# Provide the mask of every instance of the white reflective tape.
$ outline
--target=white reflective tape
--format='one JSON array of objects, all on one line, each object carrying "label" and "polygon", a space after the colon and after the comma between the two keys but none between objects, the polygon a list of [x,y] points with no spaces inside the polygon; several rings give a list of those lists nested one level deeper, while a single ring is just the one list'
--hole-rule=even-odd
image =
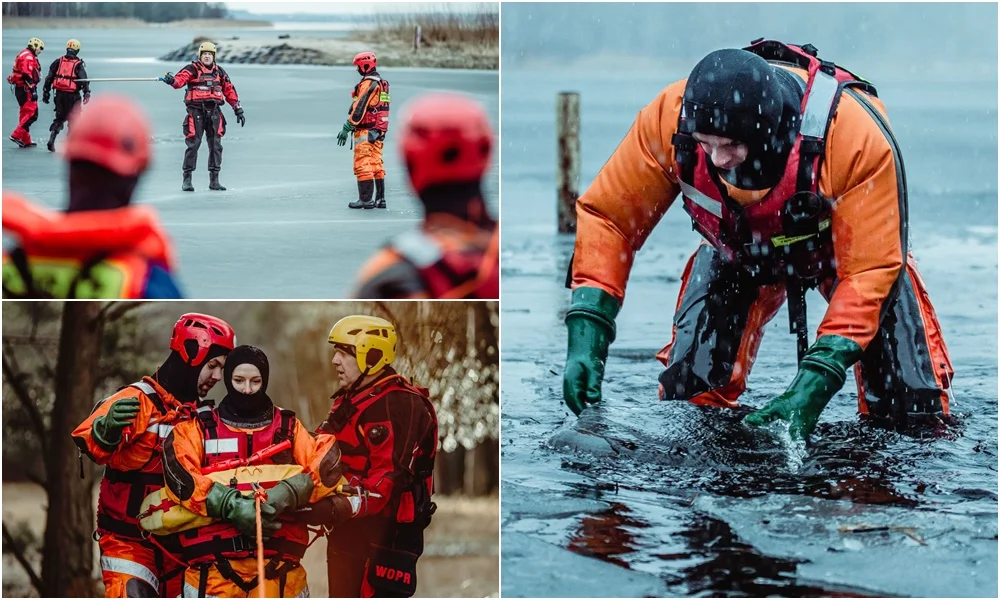
[{"label": "white reflective tape", "polygon": [[716,217],[721,219],[722,215],[722,206],[721,202],[717,201],[702,193],[692,186],[682,181],[680,183],[683,195],[695,204],[710,213]]},{"label": "white reflective tape", "polygon": [[[196,598],[200,597],[198,593],[198,589],[196,587],[192,586],[185,581],[183,588],[182,596],[180,597],[187,598]],[[211,596],[206,594],[205,598],[215,598],[218,596]]]},{"label": "white reflective tape", "polygon": [[155,589],[159,589],[159,582],[157,576],[148,568],[138,563],[125,559],[116,557],[112,557],[101,555],[101,567],[103,571],[107,571],[125,574],[142,580],[146,582]]},{"label": "white reflective tape", "polygon": [[148,430],[156,433],[160,439],[164,439],[169,436],[170,432],[174,429],[174,425],[159,424],[151,426]]},{"label": "white reflective tape", "polygon": [[443,258],[443,254],[437,242],[420,232],[415,231],[402,234],[393,239],[392,246],[410,262],[419,268],[425,268],[433,265]]},{"label": "white reflective tape", "polygon": [[204,450],[206,454],[210,454],[233,453],[238,452],[239,448],[238,440],[234,438],[227,438],[225,439],[208,439],[204,440]]},{"label": "white reflective tape", "polygon": [[817,71],[814,78],[803,115],[800,130],[800,135],[820,138],[824,137],[833,101],[836,95],[839,85],[836,78],[822,71]]}]

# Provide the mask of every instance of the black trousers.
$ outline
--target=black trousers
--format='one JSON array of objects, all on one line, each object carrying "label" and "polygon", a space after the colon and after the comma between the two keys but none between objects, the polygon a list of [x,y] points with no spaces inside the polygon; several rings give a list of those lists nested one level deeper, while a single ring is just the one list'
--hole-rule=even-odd
[{"label": "black trousers", "polygon": [[221,170],[223,146],[221,142],[226,130],[226,121],[220,106],[216,104],[208,104],[196,105],[192,104],[187,106],[187,113],[183,124],[186,146],[183,163],[183,173],[191,173],[196,169],[198,153],[204,135],[207,141],[209,149],[208,168],[209,173],[217,173]]},{"label": "black trousers", "polygon": [[55,91],[53,100],[55,113],[55,117],[49,129],[56,133],[60,132],[67,121],[72,111],[81,100],[81,95],[77,92],[69,92]]}]

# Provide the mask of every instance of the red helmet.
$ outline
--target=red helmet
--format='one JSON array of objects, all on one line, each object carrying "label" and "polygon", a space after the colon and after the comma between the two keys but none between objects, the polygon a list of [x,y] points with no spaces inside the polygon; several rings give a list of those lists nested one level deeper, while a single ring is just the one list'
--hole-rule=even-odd
[{"label": "red helmet", "polygon": [[[169,349],[177,351],[186,364],[196,367],[203,363],[212,345],[217,345],[232,351],[236,344],[235,332],[230,325],[217,317],[196,313],[188,313],[181,316],[174,326]],[[184,343],[189,340],[195,340],[198,345],[197,355],[191,356]]]},{"label": "red helmet", "polygon": [[376,56],[373,52],[367,51],[366,52],[362,52],[356,55],[353,60],[353,64],[358,67],[362,74],[367,74],[375,70],[377,66],[377,61]]},{"label": "red helmet", "polygon": [[404,112],[401,139],[402,153],[413,188],[419,193],[429,185],[478,181],[485,171],[489,162],[493,143],[492,127],[484,110],[473,100],[457,94],[438,93],[425,95],[408,105]]},{"label": "red helmet", "polygon": [[86,109],[76,108],[70,118],[71,126],[62,154],[68,161],[83,160],[97,164],[123,177],[136,177],[146,170],[151,160],[150,130],[146,116],[135,102],[123,96],[107,94],[99,96],[87,105]]}]

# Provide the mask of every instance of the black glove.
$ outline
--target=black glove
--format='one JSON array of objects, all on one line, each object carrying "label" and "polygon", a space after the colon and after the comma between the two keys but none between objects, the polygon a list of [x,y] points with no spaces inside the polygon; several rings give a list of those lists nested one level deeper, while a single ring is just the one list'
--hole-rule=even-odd
[{"label": "black glove", "polygon": [[168,72],[164,76],[160,77],[160,81],[164,82],[171,86],[175,83],[175,79],[173,74]]},{"label": "black glove", "polygon": [[31,91],[31,99],[34,103],[38,101],[38,97],[37,88],[32,88]]},{"label": "black glove", "polygon": [[307,505],[293,513],[298,521],[310,525],[321,525],[329,529],[333,529],[352,518],[355,512],[350,500],[346,496],[334,495],[322,499],[315,503]]},{"label": "black glove", "polygon": [[83,95],[82,103],[85,105],[89,103],[91,95],[90,93],[87,93]]},{"label": "black glove", "polygon": [[46,91],[43,94],[42,99],[43,103],[48,104],[50,101],[50,92]]},{"label": "black glove", "polygon": [[235,110],[235,114],[237,121],[242,128],[245,124],[245,120],[243,108],[238,106]]}]

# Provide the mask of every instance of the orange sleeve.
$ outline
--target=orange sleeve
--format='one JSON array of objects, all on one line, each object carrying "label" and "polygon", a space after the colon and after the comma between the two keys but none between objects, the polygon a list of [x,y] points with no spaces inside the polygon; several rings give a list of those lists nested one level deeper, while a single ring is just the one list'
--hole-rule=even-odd
[{"label": "orange sleeve", "polygon": [[296,463],[302,466],[312,479],[314,487],[309,503],[313,503],[333,494],[337,486],[347,482],[341,475],[332,481],[323,475],[323,471],[331,472],[335,466],[339,474],[339,465],[332,465],[331,460],[339,463],[340,455],[335,436],[328,434],[318,434],[314,439],[297,419],[295,425],[293,455]]},{"label": "orange sleeve", "polygon": [[163,452],[163,468],[168,496],[192,512],[207,516],[205,500],[215,481],[201,474],[201,467],[204,457],[204,444],[199,422],[195,419],[179,423],[165,440]]},{"label": "orange sleeve", "polygon": [[622,302],[624,298],[626,285],[635,255],[680,192],[676,170],[672,138],[676,130],[686,79],[666,87],[651,103],[641,110],[629,132],[576,204],[577,230],[571,288],[585,286],[603,289]]},{"label": "orange sleeve", "polygon": [[[84,422],[79,425],[71,434],[77,447],[86,454],[98,465],[106,465],[118,470],[135,470],[145,465],[152,456],[158,441],[156,431],[144,436],[155,408],[147,396],[135,388],[126,388],[110,396],[99,405]],[[133,435],[126,442],[125,438],[111,451],[104,449],[94,440],[92,429],[95,420],[106,415],[116,400],[135,397],[140,400],[139,412],[136,416]]]},{"label": "orange sleeve", "polygon": [[382,248],[366,261],[358,272],[351,297],[361,299],[426,299],[431,297],[420,276],[413,266],[401,258],[399,254],[387,248]]},{"label": "orange sleeve", "polygon": [[[892,146],[877,122],[856,99],[844,92],[828,133],[826,157],[820,175],[821,193],[833,200],[832,231],[838,282],[817,335],[838,335],[852,340],[865,349],[878,330],[882,308],[903,265],[902,231],[903,227],[902,173],[898,171]],[[876,98],[866,97],[884,117],[885,107]]]}]

